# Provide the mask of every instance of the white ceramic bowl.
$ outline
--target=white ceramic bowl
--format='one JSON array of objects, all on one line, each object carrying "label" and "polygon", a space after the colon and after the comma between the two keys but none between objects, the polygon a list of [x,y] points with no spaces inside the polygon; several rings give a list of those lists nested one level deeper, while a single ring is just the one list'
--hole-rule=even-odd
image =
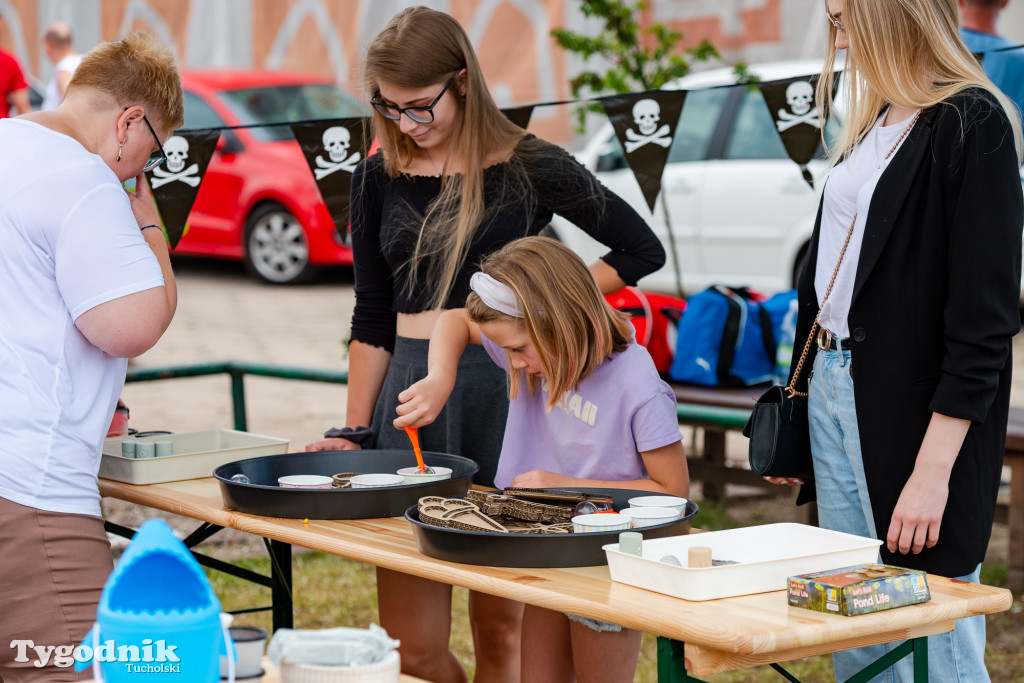
[{"label": "white ceramic bowl", "polygon": [[316,475],[291,475],[277,478],[279,486],[287,488],[322,489],[330,489],[333,485],[333,481],[332,477]]},{"label": "white ceramic bowl", "polygon": [[373,473],[371,474],[361,474],[354,476],[350,479],[351,488],[362,488],[385,487],[401,485],[405,483],[405,478],[397,474]]},{"label": "white ceramic bowl", "polygon": [[607,531],[628,530],[631,526],[630,518],[618,513],[596,513],[576,516],[575,515],[572,519],[574,533],[600,532]]},{"label": "white ceramic bowl", "polygon": [[399,469],[396,473],[404,478],[405,483],[410,484],[416,484],[447,479],[451,477],[453,469],[440,466],[428,466],[434,471],[431,474],[418,472],[418,466],[413,466]]},{"label": "white ceramic bowl", "polygon": [[688,501],[684,498],[664,495],[652,495],[634,498],[628,500],[629,506],[634,508],[643,507],[661,507],[674,509],[681,516]]},{"label": "white ceramic bowl", "polygon": [[680,515],[675,509],[664,507],[632,507],[621,510],[621,514],[630,518],[632,521],[632,527],[643,527],[669,523],[678,519]]}]

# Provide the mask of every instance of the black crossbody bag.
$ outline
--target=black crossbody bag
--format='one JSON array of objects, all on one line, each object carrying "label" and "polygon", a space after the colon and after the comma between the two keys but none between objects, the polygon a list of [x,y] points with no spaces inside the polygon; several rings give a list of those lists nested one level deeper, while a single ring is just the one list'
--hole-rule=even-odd
[{"label": "black crossbody bag", "polygon": [[[761,476],[772,477],[809,479],[813,478],[813,465],[809,434],[807,394],[796,391],[796,385],[811,345],[818,330],[821,311],[820,306],[796,368],[790,381],[786,387],[774,385],[759,397],[743,430],[743,434],[750,439],[748,459],[751,470]],[[821,305],[823,307],[830,294],[851,237],[857,216],[855,214]]]}]

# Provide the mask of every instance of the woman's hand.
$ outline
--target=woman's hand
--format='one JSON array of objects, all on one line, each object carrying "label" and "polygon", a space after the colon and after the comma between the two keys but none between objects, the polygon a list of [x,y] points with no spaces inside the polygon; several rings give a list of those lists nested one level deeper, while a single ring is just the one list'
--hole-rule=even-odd
[{"label": "woman's hand", "polygon": [[949,482],[953,465],[962,446],[970,425],[970,421],[937,413],[933,413],[916,459],[914,469],[902,490],[894,510],[889,529],[886,535],[886,546],[890,552],[919,554],[925,547],[933,547],[938,543],[940,527],[949,492]]},{"label": "woman's hand", "polygon": [[162,225],[153,197],[144,173],[140,173],[136,178],[136,187],[135,192],[125,191],[129,198],[131,209],[140,228],[147,225]]},{"label": "woman's hand", "polygon": [[403,429],[407,427],[421,427],[432,423],[443,408],[454,386],[454,382],[444,381],[439,374],[433,373],[412,385],[398,395],[400,405],[395,408],[399,416],[393,422],[395,429]]},{"label": "woman's hand", "polygon": [[333,451],[340,450],[361,450],[361,446],[349,440],[341,438],[328,438],[305,445],[305,452]]},{"label": "woman's hand", "polygon": [[886,546],[890,552],[905,554],[912,552],[917,555],[926,547],[934,547],[938,541],[941,523],[948,496],[948,478],[942,473],[915,468],[903,489],[897,502],[886,538]]},{"label": "woman's hand", "polygon": [[803,480],[798,478],[772,477],[766,476],[762,478],[772,484],[781,485],[797,486],[805,484]]},{"label": "woman's hand", "polygon": [[580,480],[574,478],[544,470],[531,470],[515,477],[511,486],[517,488],[560,488],[576,486]]}]

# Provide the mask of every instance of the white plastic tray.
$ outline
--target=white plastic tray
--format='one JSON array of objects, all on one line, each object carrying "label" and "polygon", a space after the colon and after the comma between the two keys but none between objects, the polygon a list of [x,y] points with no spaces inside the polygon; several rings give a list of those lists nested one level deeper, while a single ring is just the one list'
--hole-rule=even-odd
[{"label": "white plastic tray", "polygon": [[[620,552],[617,544],[604,545],[612,580],[645,589],[692,601],[700,601],[786,589],[788,576],[877,561],[881,541],[794,523],[779,523],[737,529],[643,540],[642,557]],[[679,567],[659,561],[667,555],[675,555],[685,566],[690,546],[706,546],[712,548],[712,559],[734,561],[738,564],[704,568]]]},{"label": "white plastic tray", "polygon": [[227,429],[213,429],[202,431],[142,437],[126,437],[137,442],[169,440],[173,443],[174,455],[140,459],[121,457],[121,438],[105,440],[98,477],[139,485],[208,477],[212,476],[213,469],[221,465],[250,457],[281,454],[288,452],[291,440]]}]

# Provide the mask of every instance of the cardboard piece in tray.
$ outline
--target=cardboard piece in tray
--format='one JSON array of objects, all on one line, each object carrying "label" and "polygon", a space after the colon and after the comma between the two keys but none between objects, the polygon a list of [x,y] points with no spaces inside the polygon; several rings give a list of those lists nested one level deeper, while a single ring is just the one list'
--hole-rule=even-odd
[{"label": "cardboard piece in tray", "polygon": [[503,495],[519,498],[552,502],[571,503],[575,504],[584,501],[608,503],[613,502],[613,497],[608,494],[591,493],[582,491],[576,491],[561,489],[544,489],[507,487],[503,491]]},{"label": "cardboard piece in tray", "polygon": [[863,564],[788,577],[788,605],[819,611],[849,616],[875,612],[925,602],[931,599],[925,572],[880,564]]}]

